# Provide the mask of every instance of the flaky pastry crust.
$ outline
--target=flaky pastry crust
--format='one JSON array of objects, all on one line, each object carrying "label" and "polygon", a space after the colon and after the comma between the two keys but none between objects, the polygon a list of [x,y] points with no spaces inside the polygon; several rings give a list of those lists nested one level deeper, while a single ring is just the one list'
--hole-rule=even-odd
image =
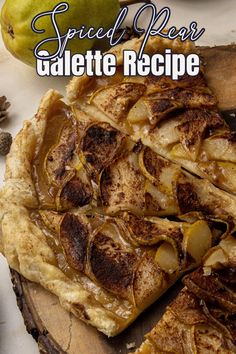
[{"label": "flaky pastry crust", "polygon": [[[50,109],[57,101],[61,99],[61,95],[57,91],[51,90],[43,97],[36,115],[32,120],[24,122],[24,127],[19,133],[13,143],[10,154],[8,155],[5,179],[5,184],[0,193],[1,207],[1,250],[7,259],[9,266],[17,271],[29,280],[39,283],[46,289],[58,296],[62,306],[84,320],[108,335],[113,335],[120,331],[119,325],[110,311],[104,309],[95,300],[91,303],[91,294],[82,287],[78,282],[72,281],[56,266],[56,261],[55,256],[51,248],[49,247],[44,234],[32,221],[29,214],[29,209],[34,209],[38,207],[38,201],[34,185],[31,174],[31,165],[36,146],[39,147],[44,135],[47,119],[50,114]],[[86,315],[83,309],[86,308]]]}]

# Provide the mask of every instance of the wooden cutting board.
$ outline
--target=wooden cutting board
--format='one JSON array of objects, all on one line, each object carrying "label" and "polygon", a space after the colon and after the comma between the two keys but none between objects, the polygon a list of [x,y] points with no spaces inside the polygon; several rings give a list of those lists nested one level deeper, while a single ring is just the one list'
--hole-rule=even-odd
[{"label": "wooden cutting board", "polygon": [[[129,352],[132,345],[139,346],[143,340],[144,334],[148,332],[159,319],[168,303],[173,299],[182,287],[181,282],[179,282],[173,287],[159,300],[141,315],[130,327],[117,337],[109,339],[92,327],[85,324],[66,311],[61,307],[57,298],[53,295],[45,290],[40,286],[25,279],[16,272],[11,270],[13,286],[17,298],[17,302],[25,321],[26,327],[38,343],[40,352],[44,354],[125,354]],[[201,53],[206,63],[206,74],[209,85],[217,95],[219,102],[219,106],[229,124],[236,130],[236,45],[210,48],[201,48]]]}]

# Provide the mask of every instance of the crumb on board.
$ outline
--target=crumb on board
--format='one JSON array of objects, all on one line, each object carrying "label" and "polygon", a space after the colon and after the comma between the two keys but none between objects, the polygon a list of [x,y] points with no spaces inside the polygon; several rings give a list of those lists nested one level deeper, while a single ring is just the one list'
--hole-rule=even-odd
[{"label": "crumb on board", "polygon": [[211,275],[211,268],[209,267],[203,267],[203,274],[204,276],[208,276]]},{"label": "crumb on board", "polygon": [[137,346],[136,345],[135,342],[130,342],[132,343],[126,343],[126,347],[128,350],[133,349]]}]

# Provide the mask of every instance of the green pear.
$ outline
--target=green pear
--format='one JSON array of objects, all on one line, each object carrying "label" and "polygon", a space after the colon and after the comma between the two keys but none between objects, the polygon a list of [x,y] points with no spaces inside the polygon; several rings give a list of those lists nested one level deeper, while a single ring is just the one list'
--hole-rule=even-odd
[{"label": "green pear", "polygon": [[[55,0],[6,0],[2,8],[1,15],[1,30],[4,43],[6,47],[16,58],[29,65],[34,66],[35,62],[34,49],[36,45],[45,39],[56,37],[55,29],[52,24],[51,16],[47,15],[39,18],[35,23],[35,27],[39,30],[44,30],[44,33],[36,33],[31,29],[31,24],[34,17],[41,13],[51,11],[63,1]],[[120,7],[118,0],[69,0],[65,1],[69,6],[69,8],[66,12],[58,13],[55,17],[61,35],[65,35],[70,27],[79,30],[83,24],[87,29],[91,27],[97,29],[101,27],[108,29],[113,26],[119,11]],[[94,39],[80,39],[76,36],[68,41],[66,49],[71,51],[72,54],[83,53],[88,50],[92,49],[98,45],[98,40]],[[46,50],[51,54],[55,53],[58,48],[58,41],[54,40],[44,44],[41,49]]]}]

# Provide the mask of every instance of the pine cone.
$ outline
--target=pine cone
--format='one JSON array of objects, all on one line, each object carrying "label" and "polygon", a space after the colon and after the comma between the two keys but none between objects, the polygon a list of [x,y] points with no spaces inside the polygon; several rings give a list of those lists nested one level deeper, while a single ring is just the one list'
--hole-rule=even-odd
[{"label": "pine cone", "polygon": [[5,156],[9,153],[12,142],[12,137],[10,133],[4,131],[0,131],[0,155]]},{"label": "pine cone", "polygon": [[0,99],[0,123],[6,119],[8,115],[8,112],[7,111],[10,106],[10,103],[8,102],[6,97],[5,96],[1,96]]}]

